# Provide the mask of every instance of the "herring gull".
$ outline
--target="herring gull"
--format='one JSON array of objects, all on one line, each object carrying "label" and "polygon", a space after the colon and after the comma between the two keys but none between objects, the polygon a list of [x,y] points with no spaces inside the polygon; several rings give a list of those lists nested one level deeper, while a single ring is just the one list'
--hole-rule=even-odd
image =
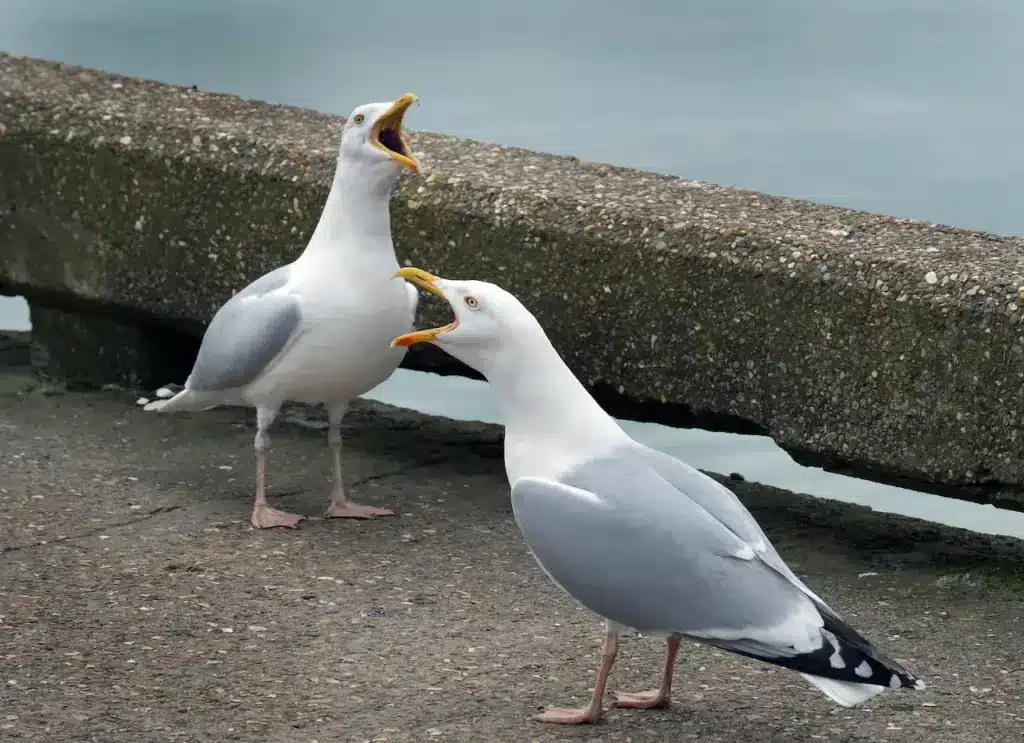
[{"label": "herring gull", "polygon": [[554,583],[607,621],[600,665],[590,703],[581,709],[550,708],[536,717],[539,721],[566,724],[599,722],[603,695],[624,627],[665,637],[668,651],[660,689],[617,696],[616,707],[649,709],[668,705],[675,657],[684,638],[796,671],[836,703],[852,707],[888,689],[924,688],[923,682],[853,629],[790,570],[750,513],[729,489],[687,464],[635,441],[597,404],[560,357],[537,320],[512,294],[488,282],[447,280],[414,268],[402,268],[394,274],[448,300],[456,319],[444,327],[406,333],[391,342],[398,347],[429,341],[485,375],[497,397],[505,426],[504,455],[515,519],[535,560]]},{"label": "herring gull", "polygon": [[251,520],[255,528],[295,527],[303,517],[269,507],[265,495],[265,458],[270,446],[268,430],[286,401],[325,405],[328,417],[328,440],[333,462],[334,486],[324,517],[372,518],[392,514],[391,510],[356,504],[347,499],[342,478],[341,421],[351,401],[386,380],[400,364],[405,350],[388,347],[391,338],[412,328],[419,294],[413,286],[389,280],[398,266],[391,235],[389,204],[394,185],[403,169],[419,170],[401,129],[406,111],[418,100],[410,93],[390,102],[364,104],[353,111],[343,126],[335,175],[321,217],[304,251],[295,261],[265,274],[234,295],[218,310],[206,331],[193,368],[183,387],[170,384],[157,392],[158,400],[144,404],[146,410],[164,412],[197,411],[219,406],[254,406],[257,412],[255,500]]}]

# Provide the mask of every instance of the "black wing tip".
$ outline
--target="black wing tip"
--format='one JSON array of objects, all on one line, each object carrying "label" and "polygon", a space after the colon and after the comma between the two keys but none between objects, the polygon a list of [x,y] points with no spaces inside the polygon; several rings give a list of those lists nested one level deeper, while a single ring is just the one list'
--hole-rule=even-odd
[{"label": "black wing tip", "polygon": [[[879,652],[870,641],[858,632],[831,610],[820,611],[824,622],[822,633],[826,641],[824,648],[830,648],[830,640],[838,645],[834,648],[843,667],[852,667],[855,678],[841,678],[858,683],[866,683],[884,686],[894,689],[908,689],[921,690],[925,688],[925,683],[895,660]],[[820,674],[839,679],[839,674]]]},{"label": "black wing tip", "polygon": [[907,689],[920,690],[925,688],[925,683],[894,660],[881,654],[873,646],[858,635],[848,637],[829,630],[827,622],[822,631],[823,646],[809,652],[789,655],[761,654],[756,647],[740,646],[735,643],[714,643],[724,649],[801,673],[842,682],[882,687],[897,690]]},{"label": "black wing tip", "polygon": [[841,645],[837,655],[826,641],[825,649],[790,657],[782,657],[775,659],[762,659],[801,673],[844,682],[884,687],[894,690],[923,690],[926,686],[925,682],[893,661],[875,654],[869,655],[859,649]]},{"label": "black wing tip", "polygon": [[926,683],[915,675],[900,666],[897,666],[898,670],[894,668],[887,668],[890,676],[888,686],[894,689],[924,690],[926,687]]}]

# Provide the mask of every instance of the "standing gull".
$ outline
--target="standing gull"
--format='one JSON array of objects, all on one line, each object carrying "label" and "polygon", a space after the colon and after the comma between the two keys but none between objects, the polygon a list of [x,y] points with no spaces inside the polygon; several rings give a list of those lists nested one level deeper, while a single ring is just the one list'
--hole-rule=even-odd
[{"label": "standing gull", "polygon": [[281,527],[295,528],[302,517],[270,508],[265,497],[265,458],[270,445],[268,430],[286,401],[325,405],[328,416],[328,441],[333,458],[334,486],[325,517],[373,518],[394,513],[390,510],[348,502],[343,485],[341,458],[341,421],[351,401],[386,380],[400,363],[405,350],[389,348],[388,340],[412,328],[418,293],[414,287],[390,280],[398,265],[391,236],[389,201],[402,168],[419,169],[402,132],[403,117],[417,97],[407,93],[391,103],[372,103],[355,108],[344,125],[334,179],[321,218],[303,253],[293,262],[264,275],[233,296],[217,312],[206,331],[192,371],[182,388],[163,387],[144,409],[163,412],[194,411],[225,405],[257,408],[255,501],[251,521],[256,528]]},{"label": "standing gull", "polygon": [[851,628],[789,569],[749,512],[729,489],[689,465],[634,441],[597,404],[558,355],[535,317],[510,293],[488,282],[445,280],[415,268],[401,268],[396,274],[449,301],[456,320],[444,327],[412,332],[393,339],[395,347],[430,341],[483,374],[496,393],[505,424],[505,462],[515,518],[537,563],[558,586],[606,620],[606,632],[594,691],[587,708],[551,708],[536,717],[539,721],[564,724],[595,723],[600,719],[606,683],[617,652],[619,633],[627,627],[666,637],[668,653],[660,689],[618,696],[615,706],[648,709],[669,703],[674,662],[682,637],[797,671],[836,703],[852,707],[888,689],[923,688],[925,684]]}]

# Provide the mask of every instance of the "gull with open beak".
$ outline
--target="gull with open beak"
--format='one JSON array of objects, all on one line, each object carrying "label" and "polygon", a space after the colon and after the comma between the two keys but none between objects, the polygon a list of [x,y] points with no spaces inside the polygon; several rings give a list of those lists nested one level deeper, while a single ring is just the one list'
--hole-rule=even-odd
[{"label": "gull with open beak", "polygon": [[488,282],[445,280],[417,268],[403,268],[394,274],[448,300],[456,319],[446,326],[407,333],[392,340],[394,347],[430,341],[486,376],[497,397],[505,426],[505,463],[515,518],[531,552],[545,573],[562,589],[607,621],[602,657],[590,704],[580,709],[551,708],[537,716],[540,721],[555,723],[596,723],[623,627],[666,637],[667,659],[660,687],[652,691],[618,695],[616,707],[653,708],[669,704],[675,659],[682,637],[796,671],[836,703],[851,707],[889,689],[923,688],[925,684],[849,626],[790,570],[750,513],[729,489],[684,462],[634,441],[598,405],[559,356],[536,318],[510,293]]},{"label": "gull with open beak", "polygon": [[146,410],[164,412],[197,411],[219,406],[254,406],[257,412],[255,501],[251,521],[256,528],[295,527],[303,517],[269,507],[265,495],[265,458],[270,446],[268,430],[286,401],[325,405],[328,417],[328,439],[333,461],[334,486],[325,517],[371,518],[392,514],[391,510],[349,502],[343,485],[340,424],[350,402],[387,379],[400,363],[405,351],[388,347],[388,340],[412,327],[418,296],[416,289],[390,280],[398,265],[391,235],[389,200],[400,173],[419,168],[402,131],[403,118],[417,98],[409,93],[389,103],[371,103],[355,108],[343,126],[335,175],[321,217],[303,253],[294,261],[260,277],[232,297],[216,313],[205,334],[193,368],[183,387],[171,384],[157,391],[157,401],[144,403]]}]

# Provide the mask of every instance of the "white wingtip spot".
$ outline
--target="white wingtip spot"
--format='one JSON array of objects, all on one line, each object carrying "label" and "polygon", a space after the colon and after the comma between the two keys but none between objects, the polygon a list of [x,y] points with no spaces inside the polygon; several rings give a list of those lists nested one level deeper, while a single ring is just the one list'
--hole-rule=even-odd
[{"label": "white wingtip spot", "polygon": [[902,684],[899,678],[896,674],[892,674],[889,685],[891,689],[897,690],[902,688]]},{"label": "white wingtip spot", "polygon": [[137,399],[136,404],[142,406],[146,405],[150,402],[148,398],[144,397],[141,397]]},{"label": "white wingtip spot", "polygon": [[870,666],[866,660],[860,663],[854,670],[857,676],[864,678],[869,678],[872,674],[872,670]]},{"label": "white wingtip spot", "polygon": [[926,683],[920,679],[915,680],[914,688],[917,690],[924,690],[926,687]]},{"label": "white wingtip spot", "polygon": [[842,669],[846,667],[846,663],[841,654],[839,641],[833,633],[821,628],[820,632],[833,648],[833,653],[829,659],[831,667],[835,669]]}]

